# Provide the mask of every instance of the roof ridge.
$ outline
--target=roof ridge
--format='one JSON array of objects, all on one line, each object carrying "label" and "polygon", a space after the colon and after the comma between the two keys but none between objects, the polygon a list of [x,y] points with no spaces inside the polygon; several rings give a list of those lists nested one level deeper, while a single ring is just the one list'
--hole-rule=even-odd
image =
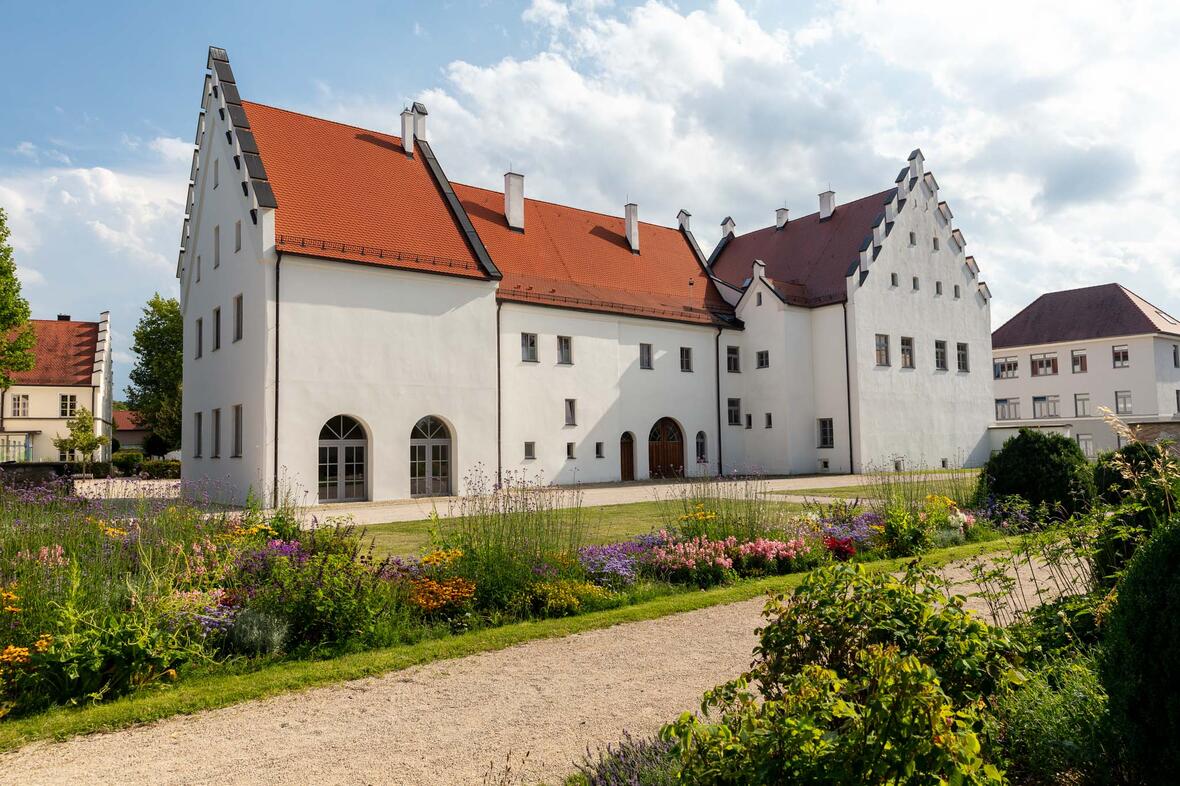
[{"label": "roof ridge", "polygon": [[[891,187],[879,192],[872,193],[849,201],[842,204],[837,204],[836,209],[871,199],[876,198],[895,190],[897,187]],[[774,230],[779,231],[776,224],[772,224],[752,230],[743,234],[748,235],[769,230]],[[792,223],[797,223],[813,216],[818,216],[820,211],[816,211],[788,221],[788,226]]]},{"label": "roof ridge", "polygon": [[[571,205],[525,196],[525,200],[541,204],[573,210],[580,212],[624,221],[626,217]],[[503,196],[503,192],[498,190],[456,181],[452,181],[453,185],[473,189]],[[640,224],[671,231],[679,231],[678,227],[671,226],[640,220]]]},{"label": "roof ridge", "polygon": [[313,120],[369,133],[380,134],[401,142],[401,137],[395,134],[327,118],[260,102],[243,99],[242,106],[252,105]]}]

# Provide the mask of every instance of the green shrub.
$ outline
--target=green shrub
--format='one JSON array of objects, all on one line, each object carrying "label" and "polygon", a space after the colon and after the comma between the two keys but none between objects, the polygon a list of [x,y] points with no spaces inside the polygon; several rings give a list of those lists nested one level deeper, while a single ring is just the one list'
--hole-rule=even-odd
[{"label": "green shrub", "polygon": [[288,638],[288,624],[280,617],[255,609],[248,608],[241,611],[236,617],[228,633],[228,645],[231,651],[250,656],[274,655],[281,652]]},{"label": "green shrub", "polygon": [[1180,664],[1180,520],[1172,520],[1138,549],[1118,585],[1116,602],[1103,628],[1103,643],[1100,659],[1102,680],[1109,696],[1112,723],[1128,752],[1131,764],[1147,782],[1162,783],[1172,779],[1180,753],[1180,689],[1177,682]]},{"label": "green shrub", "polygon": [[181,462],[177,460],[153,460],[144,460],[140,465],[140,472],[149,478],[154,479],[179,479],[181,476]]},{"label": "green shrub", "polygon": [[1001,752],[1010,777],[1016,782],[1024,784],[1099,784],[1112,782],[1112,763],[1106,749],[1106,695],[1090,662],[1083,659],[1051,662],[1030,675],[1026,683],[998,697],[993,714],[987,724],[989,737]]},{"label": "green shrub", "polygon": [[935,532],[934,522],[923,514],[921,508],[914,510],[899,500],[891,500],[884,506],[882,538],[887,554],[897,557],[914,556],[926,550],[932,545]]},{"label": "green shrub", "polygon": [[983,760],[977,731],[980,721],[974,707],[958,709],[940,687],[936,672],[912,656],[903,655],[897,647],[874,644],[856,653],[852,677],[843,679],[833,671],[811,663],[781,682],[774,694],[758,699],[741,679],[707,693],[701,708],[707,714],[720,711],[718,722],[705,722],[689,712],[663,730],[663,737],[675,740],[681,768],[680,780],[687,783],[744,786],[767,784],[887,784],[914,783],[1003,784],[1002,772]]},{"label": "green shrub", "polygon": [[[111,476],[111,462],[94,461],[85,463],[85,473],[89,474],[95,478],[107,478]],[[68,474],[79,474],[83,473],[84,467],[81,462],[72,462],[68,464]]]},{"label": "green shrub", "polygon": [[1095,482],[1102,500],[1110,505],[1117,506],[1115,514],[1105,518],[1100,529],[1094,555],[1095,573],[1106,587],[1112,587],[1139,545],[1161,524],[1169,519],[1176,510],[1176,502],[1180,492],[1180,470],[1173,455],[1155,445],[1135,441],[1115,451],[1102,454],[1095,468]]},{"label": "green shrub", "polygon": [[128,476],[138,474],[140,465],[144,462],[143,452],[130,451],[118,451],[113,453],[111,462],[123,475]]},{"label": "green shrub", "polygon": [[1097,646],[1100,640],[1098,618],[1106,598],[1103,592],[1068,595],[1029,609],[1012,628],[1012,633],[1025,642],[1030,654],[1039,653],[1039,657],[1069,656],[1091,650]]},{"label": "green shrub", "polygon": [[1034,506],[1045,504],[1054,513],[1066,515],[1089,509],[1095,495],[1093,473],[1087,460],[1077,443],[1061,434],[1022,428],[1016,436],[1008,440],[1000,451],[990,457],[982,473],[989,493],[996,496],[1019,495]]}]

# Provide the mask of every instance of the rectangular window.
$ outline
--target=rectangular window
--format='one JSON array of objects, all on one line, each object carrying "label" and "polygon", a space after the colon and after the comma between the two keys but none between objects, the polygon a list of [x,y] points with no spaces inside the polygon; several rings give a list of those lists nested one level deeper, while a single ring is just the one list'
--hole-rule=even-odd
[{"label": "rectangular window", "polygon": [[740,348],[736,346],[727,346],[727,371],[730,373],[740,373]]},{"label": "rectangular window", "polygon": [[760,292],[756,292],[756,306],[761,306],[763,302],[763,294]]},{"label": "rectangular window", "polygon": [[698,464],[708,464],[707,443],[707,439],[704,431],[699,431],[696,436],[695,443],[696,460]]},{"label": "rectangular window", "polygon": [[1059,416],[1059,396],[1054,395],[1052,396],[1033,396],[1033,418],[1054,418]]},{"label": "rectangular window", "polygon": [[817,420],[817,448],[834,448],[834,424],[832,418],[821,418]]},{"label": "rectangular window", "polygon": [[1071,359],[1072,373],[1086,373],[1088,369],[1087,355],[1085,350],[1073,350],[1071,353]]},{"label": "rectangular window", "polygon": [[876,334],[875,339],[875,344],[876,366],[890,366],[889,345],[889,336],[885,334]]},{"label": "rectangular window", "polygon": [[234,405],[233,410],[232,457],[241,457],[243,448],[243,418],[242,405]]},{"label": "rectangular window", "polygon": [[16,394],[12,396],[11,416],[16,417],[28,417],[28,412],[29,398],[28,394]]},{"label": "rectangular window", "polygon": [[752,429],[752,414],[746,412],[745,417],[745,429],[749,430]]},{"label": "rectangular window", "polygon": [[221,309],[218,307],[213,309],[213,330],[212,351],[219,350],[221,343]]},{"label": "rectangular window", "polygon": [[916,233],[911,231],[909,234],[909,245],[912,247],[917,245],[916,240]]},{"label": "rectangular window", "polygon": [[215,159],[214,163],[213,174],[213,188],[215,189],[219,187],[219,159]]},{"label": "rectangular window", "polygon": [[901,367],[909,369],[915,368],[913,337],[900,337],[901,363]]},{"label": "rectangular window", "polygon": [[74,394],[61,394],[59,401],[59,416],[64,417],[71,418],[75,416],[77,409],[77,396]]},{"label": "rectangular window", "polygon": [[529,441],[524,442],[524,460],[535,460],[536,456],[535,446],[535,442]]},{"label": "rectangular window", "polygon": [[1180,388],[1176,392],[1176,411],[1179,416],[1180,414]]},{"label": "rectangular window", "polygon": [[538,362],[537,341],[537,335],[533,333],[521,333],[521,352],[522,362]]},{"label": "rectangular window", "polygon": [[741,426],[741,403],[739,398],[729,398],[727,401],[728,425],[733,426]]},{"label": "rectangular window", "polygon": [[895,272],[890,274],[891,287],[897,287],[899,284],[899,279],[898,274]]},{"label": "rectangular window", "polygon": [[1015,357],[996,358],[993,363],[993,373],[995,379],[1003,379],[1016,378],[1018,374],[1018,359]]},{"label": "rectangular window", "polygon": [[240,252],[242,244],[242,227],[241,222],[239,219],[235,224],[235,253]]},{"label": "rectangular window", "polygon": [[202,318],[197,318],[195,325],[195,357],[200,358],[203,353],[203,322]]},{"label": "rectangular window", "polygon": [[220,227],[218,225],[213,228],[214,261],[214,267],[218,268],[220,264]]},{"label": "rectangular window", "polygon": [[1116,391],[1115,397],[1116,399],[1116,414],[1132,414],[1132,396],[1131,391]]},{"label": "rectangular window", "polygon": [[912,291],[920,291],[920,286],[919,277],[915,276],[912,279]]},{"label": "rectangular window", "polygon": [[953,289],[955,299],[960,299],[961,295],[961,290],[960,285],[956,284]]},{"label": "rectangular window", "polygon": [[772,428],[772,413],[768,412],[765,415],[765,428],[769,429]]},{"label": "rectangular window", "polygon": [[943,340],[935,340],[935,366],[936,370],[948,370],[947,346],[947,342]]},{"label": "rectangular window", "polygon": [[233,305],[233,342],[241,341],[243,335],[244,309],[243,304],[243,296],[240,294],[234,298]]},{"label": "rectangular window", "polygon": [[940,247],[939,237],[933,237],[933,250],[938,251]]},{"label": "rectangular window", "polygon": [[768,350],[763,350],[761,351],[757,351],[756,356],[756,367],[760,369],[769,367],[769,354]]},{"label": "rectangular window", "polygon": [[1119,345],[1112,348],[1113,364],[1113,368],[1124,368],[1129,367],[1129,350],[1127,345]]},{"label": "rectangular window", "polygon": [[575,459],[575,442],[566,442],[566,455],[567,459]]},{"label": "rectangular window", "polygon": [[567,365],[572,365],[572,338],[568,336],[557,336],[557,344],[558,364]]},{"label": "rectangular window", "polygon": [[957,367],[959,372],[970,372],[969,357],[969,348],[967,343],[957,343]]},{"label": "rectangular window", "polygon": [[220,429],[221,421],[221,409],[212,409],[211,425],[212,437],[211,441],[212,445],[211,458],[220,458],[220,439],[221,433]]},{"label": "rectangular window", "polygon": [[1174,367],[1180,368],[1180,345],[1173,345],[1172,350]]},{"label": "rectangular window", "polygon": [[1075,396],[1075,417],[1087,417],[1091,415],[1090,406],[1090,398],[1088,393],[1077,393]]},{"label": "rectangular window", "polygon": [[680,367],[682,372],[687,372],[689,373],[693,371],[693,361],[692,348],[688,347],[680,347]]},{"label": "rectangular window", "polygon": [[198,411],[194,413],[194,438],[193,442],[194,446],[193,453],[193,457],[200,458],[202,454],[203,434],[202,412]]},{"label": "rectangular window", "polygon": [[1083,453],[1088,458],[1093,458],[1095,455],[1094,441],[1092,435],[1088,434],[1078,434],[1076,438],[1077,442]]},{"label": "rectangular window", "polygon": [[1058,374],[1058,362],[1056,353],[1039,353],[1030,356],[1031,366],[1031,375],[1034,377],[1056,375]]},{"label": "rectangular window", "polygon": [[649,343],[642,343],[639,345],[640,353],[640,368],[649,370],[653,369],[653,358],[652,345]]},{"label": "rectangular window", "polygon": [[565,399],[565,405],[564,409],[565,413],[565,425],[570,426],[576,425],[576,399]]},{"label": "rectangular window", "polygon": [[600,441],[595,443],[595,457],[601,459],[605,457],[604,452],[604,443]]},{"label": "rectangular window", "polygon": [[199,254],[196,259],[195,276],[196,283],[201,281],[201,257]]},{"label": "rectangular window", "polygon": [[935,292],[936,296],[941,296],[943,293],[943,285],[941,281],[936,281],[936,290]]},{"label": "rectangular window", "polygon": [[1016,420],[1020,418],[1020,412],[1019,399],[1013,398],[1008,398],[1004,399],[995,399],[996,419],[1000,421],[1007,420]]}]

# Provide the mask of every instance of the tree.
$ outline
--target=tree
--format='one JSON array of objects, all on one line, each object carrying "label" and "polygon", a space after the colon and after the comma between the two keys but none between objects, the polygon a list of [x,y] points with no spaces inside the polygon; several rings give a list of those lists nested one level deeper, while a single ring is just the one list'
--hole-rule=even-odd
[{"label": "tree", "polygon": [[109,437],[95,433],[95,422],[92,413],[86,408],[82,406],[67,423],[68,432],[66,436],[53,438],[53,444],[58,450],[68,454],[74,452],[79,455],[82,466],[82,472],[85,474],[94,452],[109,442]]},{"label": "tree", "polygon": [[7,214],[0,207],[0,390],[7,390],[13,385],[12,372],[32,370],[35,362],[33,348],[35,339],[30,319],[29,305],[22,295],[12,248],[8,241],[10,234],[7,224]]},{"label": "tree", "polygon": [[174,298],[163,298],[157,293],[145,305],[142,316],[133,333],[133,350],[137,356],[137,363],[130,373],[130,383],[126,390],[126,403],[129,408],[138,412],[141,423],[152,433],[160,437],[169,449],[179,447],[181,438],[181,406],[183,363],[183,322],[178,301]]}]

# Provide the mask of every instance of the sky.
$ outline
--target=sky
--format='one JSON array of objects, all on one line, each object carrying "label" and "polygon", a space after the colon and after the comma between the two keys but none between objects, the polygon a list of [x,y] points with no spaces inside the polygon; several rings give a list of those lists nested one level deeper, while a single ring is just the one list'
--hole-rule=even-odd
[{"label": "sky", "polygon": [[153,292],[176,295],[175,264],[208,45],[226,47],[243,98],[398,134],[400,110],[415,99],[426,103],[432,144],[451,180],[498,189],[508,168],[526,174],[526,195],[619,215],[627,201],[638,202],[642,220],[673,225],[680,207],[693,213],[693,230],[707,251],[719,239],[719,221],[730,214],[741,232],[769,225],[781,205],[798,217],[817,210],[817,194],[831,186],[839,204],[890,187],[911,150],[920,147],[993,294],[993,328],[1046,291],[1118,281],[1174,315],[1180,310],[1180,105],[1175,96],[1180,73],[1180,3],[1052,2],[925,3],[861,0],[805,2],[534,0],[515,2],[265,2],[204,4],[89,2],[28,3],[0,0],[5,30],[0,66],[0,206],[7,210],[22,286],[36,318],[94,319],[111,310],[119,393],[133,364],[130,333]]}]

